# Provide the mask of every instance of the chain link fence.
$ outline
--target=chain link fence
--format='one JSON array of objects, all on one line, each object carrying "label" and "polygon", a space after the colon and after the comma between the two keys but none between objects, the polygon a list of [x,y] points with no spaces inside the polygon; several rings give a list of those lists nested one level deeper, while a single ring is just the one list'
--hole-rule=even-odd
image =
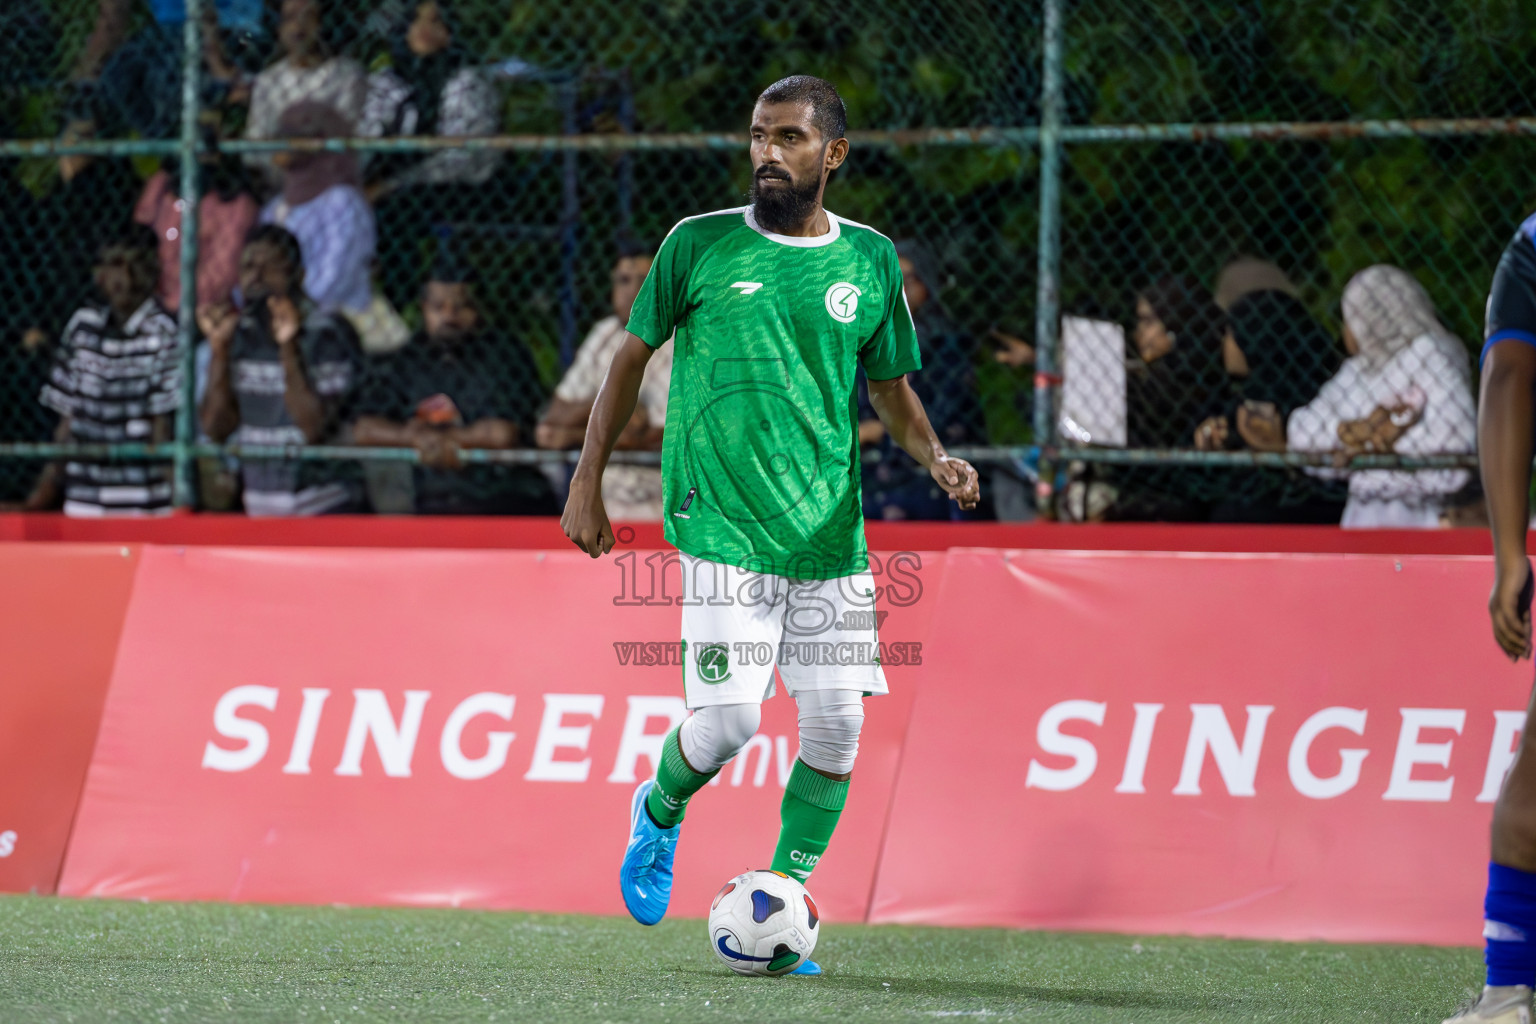
[{"label": "chain link fence", "polygon": [[[1392,453],[1407,464],[1472,465],[1474,364],[1492,268],[1534,200],[1528,176],[1519,169],[1531,156],[1536,12],[1521,3],[1266,3],[1159,4],[1157,18],[1104,2],[1068,6],[1065,38],[1061,290],[1065,321],[1064,441],[1097,433],[1135,448],[1198,448],[1175,466],[1150,464],[1129,452],[1086,453],[1103,460],[1075,474],[1066,495],[1070,515],[1245,520],[1345,521],[1359,525],[1424,525],[1477,518],[1479,501],[1473,474],[1443,467],[1410,474],[1381,468],[1344,474],[1295,464]],[[1093,329],[1100,319],[1124,326],[1128,347],[1124,391],[1073,387],[1071,364],[1101,362],[1114,332]],[[1216,463],[1252,463],[1258,451],[1268,467],[1217,468]]]},{"label": "chain link fence", "polygon": [[[1495,261],[1529,207],[1536,12],[1516,0],[1455,0],[1430,7],[1392,0],[855,3],[813,9],[771,1],[653,5],[296,0],[10,0],[0,21],[0,310],[0,502],[92,514],[190,505],[258,514],[555,511],[598,379],[651,250],[682,216],[742,204],[750,180],[743,127],[758,90],[787,73],[827,76],[846,98],[854,151],[829,188],[828,207],[898,239],[928,368],[915,382],[946,442],[985,465],[989,514],[1011,519],[1054,510],[1065,517],[1339,521],[1426,524],[1475,510],[1470,421],[1481,308]],[[657,515],[656,455],[665,406],[665,368],[657,367],[605,488],[612,514]],[[949,517],[911,461],[886,444],[865,451],[867,516]]]}]

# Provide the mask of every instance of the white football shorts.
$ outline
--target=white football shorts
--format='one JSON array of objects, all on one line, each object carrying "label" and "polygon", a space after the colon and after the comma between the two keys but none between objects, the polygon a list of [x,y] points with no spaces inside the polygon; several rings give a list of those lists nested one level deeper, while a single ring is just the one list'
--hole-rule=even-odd
[{"label": "white football shorts", "polygon": [[798,580],[746,570],[681,553],[682,591],[682,658],[686,706],[693,710],[705,706],[761,702],[775,694],[774,669],[791,697],[802,690],[857,690],[871,696],[889,692],[879,658],[874,579],[868,572],[827,580]]}]

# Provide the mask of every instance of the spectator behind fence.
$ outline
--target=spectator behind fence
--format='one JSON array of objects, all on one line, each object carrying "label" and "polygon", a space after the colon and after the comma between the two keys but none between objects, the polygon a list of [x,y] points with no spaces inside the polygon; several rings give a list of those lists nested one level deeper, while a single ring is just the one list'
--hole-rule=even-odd
[{"label": "spectator behind fence", "polygon": [[1137,295],[1133,342],[1142,364],[1128,380],[1128,442],[1132,447],[1177,448],[1190,447],[1196,427],[1224,406],[1229,392],[1222,360],[1222,341],[1226,319],[1204,288],[1184,278],[1167,277]]},{"label": "spectator behind fence", "polygon": [[[1227,325],[1223,340],[1223,365],[1236,386],[1233,400],[1223,412],[1204,421],[1194,435],[1195,446],[1202,450],[1284,451],[1285,421],[1292,411],[1310,402],[1338,368],[1341,356],[1333,337],[1314,318],[1299,299],[1280,289],[1244,290],[1227,310]],[[1338,523],[1344,506],[1343,488],[1295,470],[1257,469],[1231,479],[1232,489],[1213,511],[1213,520],[1221,522],[1283,522]]]},{"label": "spectator behind fence", "polygon": [[[298,239],[305,259],[304,293],[322,310],[361,313],[371,304],[371,267],[375,250],[375,228],[372,210],[360,191],[357,161],[353,153],[320,151],[279,153],[275,162],[282,172],[282,191],[261,211],[260,222],[284,227]],[[335,109],[322,103],[308,101],[295,104],[283,113],[277,129],[282,137],[311,139],[332,137],[347,132],[345,120]]]},{"label": "spectator behind fence", "polygon": [[1193,437],[1194,445],[1201,450],[1241,449],[1245,447],[1265,451],[1284,450],[1284,420],[1293,410],[1307,404],[1339,368],[1340,354],[1330,334],[1314,319],[1300,300],[1275,289],[1244,294],[1229,309],[1222,344],[1222,364],[1232,381],[1234,401],[1225,410],[1203,421]]},{"label": "spectator behind fence", "polygon": [[[250,140],[272,139],[280,136],[279,121],[284,112],[296,104],[307,101],[327,105],[341,114],[343,128],[331,134],[350,136],[362,115],[366,92],[366,75],[358,62],[334,54],[327,11],[322,0],[283,0],[278,29],[282,57],[255,77],[245,135]],[[271,159],[259,155],[250,157],[249,162],[267,169],[272,166]]]},{"label": "spectator behind fence", "polygon": [[[937,436],[948,448],[974,442],[978,429],[978,416],[972,360],[974,352],[971,338],[949,317],[939,298],[940,281],[935,260],[926,248],[912,239],[896,243],[906,302],[916,329],[922,368],[908,375],[909,382],[920,398]],[[893,442],[867,400],[867,386],[860,373],[860,446],[877,446],[879,461],[862,463],[864,517],[872,519],[946,520],[965,517],[927,472]]]},{"label": "spectator behind fence", "polygon": [[[562,378],[537,429],[537,444],[544,449],[576,449],[582,445],[593,404],[615,353],[622,344],[633,304],[653,260],[650,252],[622,254],[612,268],[610,297],[613,314],[595,323],[578,349],[573,363]],[[645,367],[635,413],[615,444],[615,450],[660,450],[665,425],[673,354],[671,341],[658,348]],[[602,478],[602,497],[611,520],[654,521],[662,519],[662,481],[660,467],[609,464]]]},{"label": "spectator behind fence", "polygon": [[[23,256],[18,272],[30,280],[15,301],[25,302],[31,329],[56,338],[85,295],[94,287],[94,269],[102,244],[121,239],[141,183],[127,160],[92,156],[62,156],[57,163],[57,177],[43,198],[23,210],[35,218],[31,223],[7,224],[3,233],[18,231],[15,242]],[[91,139],[88,125],[76,124],[63,137],[67,141]]]},{"label": "spectator behind fence", "polygon": [[[133,133],[151,139],[174,138],[182,112],[181,78],[186,14],[184,0],[149,0],[153,21],[129,38],[128,31],[136,5],[135,0],[100,0],[93,28],[70,76],[77,87],[76,112],[104,121],[108,132]],[[270,44],[263,0],[205,0],[203,7],[203,64],[209,79],[203,93],[231,97],[243,102],[245,74],[265,61]]]},{"label": "spectator behind fence", "polygon": [[[199,155],[198,254],[196,278],[197,304],[229,304],[238,281],[240,254],[246,237],[256,221],[260,210],[243,164],[235,156],[217,153],[219,111],[203,111],[206,148]],[[158,236],[161,272],[156,295],[169,310],[179,310],[181,298],[180,266],[182,210],[179,158],[172,158],[147,181],[134,212],[135,221],[150,226]]]},{"label": "spectator behind fence", "polygon": [[[303,445],[336,441],[340,425],[350,418],[350,401],[360,374],[361,355],[354,330],[344,317],[316,308],[303,294],[304,263],[298,239],[279,226],[262,225],[255,228],[242,252],[239,281],[244,307],[206,305],[198,309],[199,324],[210,344],[207,388],[199,410],[202,428],[215,443],[232,439],[240,445]],[[312,515],[346,510],[360,502],[360,487],[353,486],[346,466],[319,461],[242,458],[245,510],[252,516]]]},{"label": "spectator behind fence", "polygon": [[[367,101],[358,134],[366,136],[429,136],[474,137],[495,134],[501,122],[500,98],[486,71],[478,66],[465,45],[447,3],[431,0],[408,5],[390,32],[389,68],[370,75]],[[404,306],[412,296],[420,272],[418,256],[421,241],[439,221],[472,217],[484,208],[486,197],[482,189],[501,161],[497,151],[456,148],[427,153],[375,154],[366,165],[366,192],[375,205],[380,226],[382,275],[386,294],[396,306]]]},{"label": "spectator behind fence", "polygon": [[1244,296],[1257,292],[1269,291],[1299,298],[1299,292],[1293,283],[1280,267],[1273,262],[1250,256],[1239,256],[1225,265],[1218,276],[1212,300],[1224,311],[1229,311]]},{"label": "spectator behind fence", "polygon": [[[1140,293],[1136,300],[1136,323],[1131,337],[1140,363],[1132,367],[1127,380],[1127,436],[1131,448],[1190,448],[1197,426],[1225,406],[1230,393],[1220,354],[1225,317],[1208,292],[1187,278],[1166,277]],[[1132,468],[1119,472],[1112,516],[1118,519],[1203,520],[1209,516],[1208,501],[1200,486],[1207,473],[1195,468]],[[1090,513],[1099,502],[1085,501]]]},{"label": "spectator behind fence", "polygon": [[[1417,280],[1400,268],[1378,264],[1356,274],[1343,291],[1344,341],[1350,357],[1310,404],[1293,412],[1288,422],[1288,447],[1301,452],[1338,452],[1342,458],[1362,453],[1403,455],[1472,454],[1476,444],[1476,422],[1470,362],[1465,345],[1437,319],[1431,300]],[[1436,528],[1450,497],[1468,483],[1471,474],[1464,470],[1361,470],[1349,476],[1349,496],[1342,522],[1345,527]]]},{"label": "spectator behind fence", "polygon": [[389,479],[389,474],[369,478],[376,511],[409,511],[421,514],[502,514],[555,515],[559,511],[547,478],[533,466],[463,465],[459,453],[466,449],[512,449],[527,440],[544,395],[532,357],[520,341],[484,328],[472,279],[462,268],[443,262],[430,277],[420,296],[425,326],[401,350],[374,359],[358,402],[353,438],[357,445],[416,448],[422,463],[411,475],[413,498],[404,504],[379,495],[375,482]]},{"label": "spectator behind fence", "polygon": [[[62,443],[104,444],[125,442],[156,443],[171,439],[173,414],[179,405],[181,377],[176,323],[153,295],[159,272],[156,240],[150,228],[134,225],[102,246],[94,267],[96,288],[104,303],[88,302],[71,317],[56,350],[39,402],[61,416],[55,439]],[[171,510],[172,470],[167,462],[101,462],[78,459],[47,466],[24,506],[29,512],[57,507],[61,480],[64,513],[87,518],[161,514]]]}]

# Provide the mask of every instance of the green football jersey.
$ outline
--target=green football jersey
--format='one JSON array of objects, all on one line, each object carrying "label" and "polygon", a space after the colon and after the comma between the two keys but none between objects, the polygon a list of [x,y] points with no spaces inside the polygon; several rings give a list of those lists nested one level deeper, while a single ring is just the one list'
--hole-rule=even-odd
[{"label": "green football jersey", "polygon": [[866,570],[868,562],[861,508],[855,382],[859,363],[871,380],[888,380],[921,368],[915,331],[904,297],[898,260],[892,241],[868,227],[828,214],[830,231],[811,239],[773,234],[758,228],[747,207],[684,219],[664,240],[632,310],[627,329],[654,349],[674,336],[674,353],[663,449],[665,535],[677,548],[696,557],[792,578],[830,579]]}]

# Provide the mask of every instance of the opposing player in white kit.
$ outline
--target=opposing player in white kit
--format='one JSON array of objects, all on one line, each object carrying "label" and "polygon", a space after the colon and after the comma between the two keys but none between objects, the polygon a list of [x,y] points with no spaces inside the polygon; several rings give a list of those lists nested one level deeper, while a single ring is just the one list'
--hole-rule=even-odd
[{"label": "opposing player in white kit", "polygon": [[[666,738],[657,776],[636,789],[620,883],[627,908],[644,925],[661,921],[670,899],[674,850],[687,802],[759,729],[761,701],[773,693],[774,667],[799,708],[800,749],[784,793],[781,836],[770,867],[804,882],[824,853],[847,797],[867,695],[886,693],[875,628],[874,596],[861,515],[855,387],[858,366],[867,373],[871,403],[891,435],[965,509],[979,501],[977,473],[967,462],[947,456],[904,374],[919,369],[918,347],[894,246],[884,235],[825,211],[820,203],[828,177],[848,155],[845,108],[835,89],[822,79],[794,75],[764,90],[753,110],[751,206],[685,219],[665,239],[632,311],[625,337],[596,400],[561,524],[568,538],[596,558],[615,543],[598,486],[613,444],[632,414],[647,359],[671,336],[675,341],[663,456],[665,536],[682,552],[684,691],[692,715]],[[821,973],[810,961],[794,973]]]}]

